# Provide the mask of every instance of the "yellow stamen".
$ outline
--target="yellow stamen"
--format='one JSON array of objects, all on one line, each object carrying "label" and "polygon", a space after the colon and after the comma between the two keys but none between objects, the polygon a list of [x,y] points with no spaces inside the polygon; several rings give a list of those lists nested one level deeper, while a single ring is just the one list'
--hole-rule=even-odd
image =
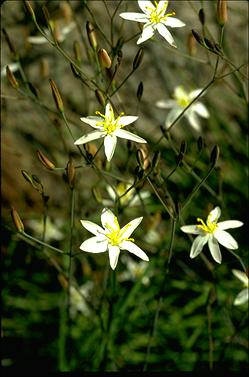
[{"label": "yellow stamen", "polygon": [[124,126],[119,124],[118,123],[120,119],[124,114],[122,111],[119,116],[115,119],[114,116],[113,112],[108,116],[107,116],[103,114],[98,111],[94,112],[105,120],[101,121],[100,121],[95,125],[101,127],[109,134],[113,133],[116,129],[121,128]]},{"label": "yellow stamen", "polygon": [[118,222],[117,217],[114,217],[114,222],[116,226],[116,229],[115,229],[111,226],[109,224],[105,224],[105,227],[111,232],[105,234],[108,239],[109,237],[110,242],[112,246],[118,246],[121,242],[125,241],[129,241],[134,242],[134,239],[132,238],[124,238],[123,235],[127,229],[130,225],[131,224],[127,224],[121,232],[121,230]]},{"label": "yellow stamen", "polygon": [[156,8],[146,7],[147,9],[150,13],[149,15],[150,19],[151,22],[156,24],[162,22],[162,21],[166,21],[167,17],[174,16],[175,14],[175,12],[170,12],[172,13],[165,14],[166,8],[167,10],[168,3],[165,3],[161,10],[158,10],[159,3],[156,1],[154,3]]},{"label": "yellow stamen", "polygon": [[211,222],[209,218],[209,215],[207,219],[207,224],[205,224],[205,223],[201,218],[197,218],[197,222],[199,222],[202,224],[198,224],[197,227],[197,228],[201,229],[206,233],[211,233],[211,234],[216,230],[218,226],[215,222]]}]

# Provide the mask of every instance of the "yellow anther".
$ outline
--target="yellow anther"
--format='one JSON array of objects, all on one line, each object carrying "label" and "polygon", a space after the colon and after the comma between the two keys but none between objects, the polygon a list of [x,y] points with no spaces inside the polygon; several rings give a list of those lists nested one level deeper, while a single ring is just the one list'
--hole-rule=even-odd
[{"label": "yellow anther", "polygon": [[127,224],[124,228],[122,232],[121,230],[118,221],[116,217],[114,217],[114,222],[117,228],[115,229],[111,226],[109,224],[105,224],[105,227],[111,232],[105,234],[108,239],[109,237],[110,242],[112,246],[116,246],[120,245],[121,242],[125,241],[129,241],[134,242],[134,239],[132,238],[127,238],[123,237],[123,235],[127,229],[130,225],[131,224]]},{"label": "yellow anther", "polygon": [[208,233],[212,233],[216,230],[218,225],[214,222],[210,222],[208,218],[207,220],[207,224],[205,224],[205,223],[201,218],[197,218],[197,222],[199,222],[202,224],[198,224],[197,227],[197,228],[201,229],[205,232]]}]

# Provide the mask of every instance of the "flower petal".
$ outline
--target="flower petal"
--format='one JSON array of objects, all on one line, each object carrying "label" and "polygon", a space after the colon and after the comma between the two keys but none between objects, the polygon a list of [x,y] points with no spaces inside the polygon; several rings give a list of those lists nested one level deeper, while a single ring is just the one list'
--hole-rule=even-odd
[{"label": "flower petal", "polygon": [[223,230],[219,230],[219,228],[214,232],[214,236],[220,244],[229,249],[238,249],[238,244],[236,240],[227,232]]},{"label": "flower petal", "polygon": [[150,260],[143,250],[138,247],[137,245],[130,241],[123,241],[121,245],[120,246],[121,249],[127,250],[143,260],[148,261]]},{"label": "flower petal", "polygon": [[204,106],[201,102],[197,102],[192,105],[192,109],[194,113],[195,112],[200,116],[204,118],[209,118],[210,115],[206,107],[207,106]]},{"label": "flower petal", "polygon": [[112,161],[111,160],[115,151],[116,146],[117,142],[117,138],[114,134],[110,134],[106,136],[105,135],[104,142],[105,154],[107,158],[108,161]]},{"label": "flower petal", "polygon": [[86,220],[80,220],[81,223],[83,227],[93,234],[97,236],[100,234],[104,234],[103,233],[104,230],[98,225],[90,221]]},{"label": "flower petal", "polygon": [[164,24],[160,23],[159,23],[155,25],[156,28],[161,35],[162,36],[163,36],[168,43],[172,46],[176,48],[177,48],[177,47],[171,34]]},{"label": "flower petal", "polygon": [[229,220],[221,222],[220,222],[217,224],[219,229],[222,230],[233,228],[241,227],[243,224],[243,222],[235,220]]},{"label": "flower petal", "polygon": [[[202,92],[203,88],[200,88],[196,89],[192,91],[189,93],[189,98],[191,102],[193,99],[194,99]],[[202,96],[205,92],[200,96],[201,98]]]},{"label": "flower petal", "polygon": [[200,229],[195,225],[186,225],[184,227],[183,225],[180,229],[185,233],[194,234],[202,234],[202,230]]},{"label": "flower petal", "polygon": [[218,207],[216,207],[211,211],[210,212],[207,219],[208,220],[212,223],[217,223],[218,220],[221,214],[221,210],[220,207],[216,206]]},{"label": "flower petal", "polygon": [[184,23],[177,18],[169,16],[164,23],[165,25],[170,27],[177,28],[181,27],[186,26],[185,23]]},{"label": "flower petal", "polygon": [[141,10],[146,14],[150,14],[151,10],[154,10],[155,8],[154,4],[151,1],[147,0],[138,0],[138,4]]},{"label": "flower petal", "polygon": [[160,2],[159,0],[158,7],[158,13],[161,13],[159,12],[164,11],[163,13],[164,15],[166,11],[168,6],[168,0],[161,0]]},{"label": "flower petal", "polygon": [[244,284],[248,286],[249,280],[249,279],[245,272],[243,271],[238,270],[236,269],[232,269],[233,274]]},{"label": "flower petal", "polygon": [[194,258],[200,254],[204,246],[207,242],[209,237],[208,235],[204,236],[200,235],[199,236],[195,238],[191,247],[190,254],[190,258]]},{"label": "flower petal", "polygon": [[104,208],[102,211],[101,218],[101,222],[103,227],[106,228],[106,225],[110,226],[115,229],[117,229],[117,225],[115,223],[115,216],[111,210],[107,208]]},{"label": "flower petal", "polygon": [[94,128],[100,129],[102,127],[100,126],[96,126],[96,124],[104,120],[100,117],[96,116],[89,116],[87,117],[81,117],[80,120],[85,123],[89,125]]},{"label": "flower petal", "polygon": [[165,124],[166,128],[169,128],[171,125],[180,114],[182,113],[183,109],[179,107],[177,105],[171,109],[168,114],[166,119]]},{"label": "flower petal", "polygon": [[121,116],[117,123],[118,126],[123,127],[134,122],[138,119],[138,116]]},{"label": "flower petal", "polygon": [[107,191],[110,197],[113,201],[115,201],[117,196],[116,192],[109,184],[106,188]]},{"label": "flower petal", "polygon": [[188,109],[185,114],[185,115],[187,118],[189,122],[192,127],[193,128],[197,131],[200,131],[201,128],[200,125],[198,118],[194,112],[193,109]]},{"label": "flower petal", "polygon": [[96,236],[94,237],[92,237],[86,240],[81,244],[80,249],[84,251],[94,253],[99,253],[107,251],[108,241],[107,239],[102,239]]},{"label": "flower petal", "polygon": [[120,252],[120,248],[117,246],[113,246],[109,244],[108,246],[109,256],[110,265],[113,270],[115,269],[117,264]]},{"label": "flower petal", "polygon": [[121,230],[121,232],[125,231],[122,234],[123,239],[124,238],[129,238],[130,236],[133,232],[138,226],[141,222],[143,218],[144,217],[138,217],[140,218],[136,218],[124,226]]},{"label": "flower petal", "polygon": [[121,129],[119,129],[115,131],[115,135],[121,138],[130,140],[134,141],[138,143],[146,143],[148,142],[144,139],[128,131]]},{"label": "flower petal", "polygon": [[148,19],[145,14],[133,12],[126,12],[119,14],[119,16],[124,19],[138,22],[142,22],[144,23],[148,22]]},{"label": "flower petal", "polygon": [[218,242],[216,240],[213,235],[212,237],[209,237],[208,244],[210,252],[213,258],[217,263],[221,263],[222,259],[222,258]]},{"label": "flower petal", "polygon": [[166,109],[171,108],[176,105],[176,101],[174,100],[168,99],[170,100],[160,100],[156,102],[156,106],[159,108]]},{"label": "flower petal", "polygon": [[34,44],[44,44],[48,43],[47,39],[45,37],[41,36],[29,36],[27,39],[29,43]]},{"label": "flower petal", "polygon": [[144,25],[142,33],[140,37],[137,42],[137,44],[140,44],[149,39],[154,35],[155,31],[151,22],[149,22]]},{"label": "flower petal", "polygon": [[248,288],[246,288],[242,290],[236,297],[234,301],[234,305],[240,305],[246,303],[249,299],[249,292]]},{"label": "flower petal", "polygon": [[106,105],[105,110],[105,117],[112,120],[113,118],[114,120],[114,112],[112,106],[110,102],[109,101]]},{"label": "flower petal", "polygon": [[84,144],[97,139],[101,138],[105,136],[105,132],[101,131],[94,131],[89,133],[88,133],[84,135],[80,138],[75,141],[74,143],[75,145]]}]

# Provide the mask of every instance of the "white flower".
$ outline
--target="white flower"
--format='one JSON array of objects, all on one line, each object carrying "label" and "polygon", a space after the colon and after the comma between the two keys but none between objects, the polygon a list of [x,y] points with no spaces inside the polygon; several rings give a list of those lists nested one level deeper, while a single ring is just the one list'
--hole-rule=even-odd
[{"label": "white flower", "polygon": [[128,191],[125,195],[123,195],[131,186],[133,184],[129,183],[121,182],[115,187],[115,191],[109,184],[106,188],[111,200],[105,199],[103,200],[103,204],[106,206],[113,205],[119,198],[121,206],[123,206],[128,205],[129,207],[138,205],[141,201],[148,199],[147,198],[151,196],[150,192],[146,191],[136,194],[136,190],[133,188]]},{"label": "white flower", "polygon": [[219,207],[215,207],[209,214],[207,218],[206,225],[203,220],[199,218],[196,220],[201,224],[194,225],[182,226],[181,229],[183,232],[198,235],[194,241],[191,248],[190,254],[190,258],[194,258],[200,254],[205,244],[207,243],[210,251],[213,258],[216,262],[221,263],[222,258],[218,242],[219,243],[229,249],[237,249],[238,245],[235,239],[227,232],[226,233],[225,229],[241,227],[244,224],[240,221],[234,220],[225,221],[217,223],[218,220],[221,214],[221,211]]},{"label": "white flower", "polygon": [[[175,88],[173,96],[175,100],[161,100],[156,103],[156,107],[167,109],[171,109],[168,114],[165,123],[167,129],[174,121],[190,103],[193,99],[199,95],[203,89],[197,89],[187,93],[181,85]],[[198,118],[198,115],[204,118],[209,118],[209,113],[206,107],[200,102],[196,101],[188,108],[184,114],[193,128],[198,131],[200,130],[200,126]]]},{"label": "white flower", "polygon": [[109,254],[110,265],[113,270],[115,269],[119,258],[120,250],[127,250],[142,259],[148,261],[149,259],[145,253],[134,243],[134,239],[130,238],[130,236],[140,223],[142,221],[142,217],[136,218],[130,222],[120,229],[120,228],[116,215],[115,217],[111,210],[104,208],[101,215],[101,221],[103,228],[96,224],[90,221],[84,220],[80,220],[83,227],[95,235],[95,236],[88,239],[81,244],[80,249],[87,252],[96,253],[100,253],[104,252],[108,250]]},{"label": "white flower", "polygon": [[137,2],[140,8],[144,13],[140,13],[130,12],[121,13],[120,16],[125,19],[138,22],[145,23],[143,29],[142,34],[136,43],[139,44],[151,38],[154,34],[156,30],[162,35],[171,46],[177,47],[171,34],[168,30],[166,26],[173,27],[182,27],[186,25],[183,22],[173,16],[175,15],[175,12],[170,13],[166,13],[168,5],[168,1],[162,0],[158,2],[155,0],[154,4],[150,1],[141,0]]},{"label": "white flower", "polygon": [[236,297],[233,304],[236,305],[240,305],[246,303],[249,299],[249,279],[245,272],[234,269],[232,271],[235,276],[242,282],[245,288],[241,291],[239,293]]},{"label": "white flower", "polygon": [[[74,29],[76,25],[75,22],[71,22],[67,25],[62,27],[58,22],[54,22],[52,23],[51,24],[51,28],[52,26],[54,32],[57,39],[60,43],[64,41],[67,35],[68,34]],[[44,44],[49,43],[47,39],[43,36],[30,36],[26,39],[32,44]],[[49,28],[48,30],[47,28],[43,30],[49,40],[51,38]]]},{"label": "white flower", "polygon": [[93,283],[90,281],[80,286],[78,290],[73,286],[71,284],[70,289],[70,313],[71,317],[75,317],[78,311],[79,312],[80,312],[86,316],[90,316],[90,310],[86,300],[88,298],[93,287]]},{"label": "white flower", "polygon": [[87,134],[76,140],[74,144],[83,144],[97,139],[104,138],[104,142],[105,154],[109,162],[112,158],[115,150],[118,137],[134,141],[140,143],[146,143],[146,140],[128,131],[121,129],[125,126],[132,123],[139,118],[136,116],[123,116],[123,112],[115,120],[113,109],[110,103],[107,103],[105,110],[105,115],[97,111],[95,112],[100,116],[91,116],[80,118],[81,120],[97,130]]},{"label": "white flower", "polygon": [[[62,225],[61,221],[60,220],[56,220],[54,224],[51,220],[50,217],[47,217],[46,222],[46,226],[45,241],[47,242],[57,240],[61,240],[65,237],[64,233],[59,230],[59,229]],[[40,237],[42,236],[44,224],[43,223],[43,219],[35,220],[37,219],[31,219],[26,222],[28,226],[32,229],[37,236]]]},{"label": "white flower", "polygon": [[122,260],[126,265],[127,266],[127,270],[126,270],[119,275],[119,281],[131,281],[135,282],[139,279],[140,279],[142,275],[144,275],[141,281],[143,285],[148,285],[150,281],[150,278],[147,273],[145,276],[144,274],[148,266],[148,264],[144,261],[137,262],[125,255],[123,255]]}]

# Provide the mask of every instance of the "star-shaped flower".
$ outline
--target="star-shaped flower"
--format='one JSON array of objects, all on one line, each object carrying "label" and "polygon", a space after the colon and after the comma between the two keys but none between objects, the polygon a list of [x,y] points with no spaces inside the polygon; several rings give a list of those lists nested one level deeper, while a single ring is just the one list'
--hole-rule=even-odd
[{"label": "star-shaped flower", "polygon": [[244,224],[240,221],[234,220],[230,220],[217,223],[218,220],[221,214],[221,211],[219,207],[215,207],[209,214],[205,224],[203,220],[199,218],[196,219],[200,224],[183,226],[181,228],[182,232],[198,235],[194,241],[191,248],[190,254],[190,258],[194,258],[200,254],[205,244],[207,243],[210,251],[213,258],[217,263],[221,263],[222,259],[221,252],[220,253],[219,243],[225,247],[229,249],[237,249],[238,245],[235,239],[227,232],[224,230],[231,228],[236,228],[241,226]]},{"label": "star-shaped flower", "polygon": [[[186,92],[182,86],[177,86],[174,91],[173,95],[174,99],[168,100],[161,100],[156,103],[157,107],[165,109],[171,109],[168,114],[165,123],[167,129],[174,121],[190,103],[191,101],[201,93],[202,89],[197,89],[190,92]],[[204,118],[209,118],[209,113],[206,107],[200,101],[196,101],[187,109],[184,115],[188,120],[190,124],[196,131],[200,131],[200,124],[198,119],[198,115]]]},{"label": "star-shaped flower", "polygon": [[105,110],[105,114],[101,114],[100,112],[96,111],[97,116],[91,116],[80,118],[81,120],[97,130],[87,134],[76,140],[74,144],[78,145],[86,143],[97,139],[104,138],[104,142],[105,154],[109,162],[112,158],[116,147],[117,137],[134,141],[140,143],[148,143],[144,139],[130,132],[122,129],[127,125],[132,123],[139,118],[136,116],[122,116],[125,114],[121,113],[115,120],[113,109],[110,103],[107,103]]},{"label": "star-shaped flower", "polygon": [[249,298],[249,279],[245,272],[239,270],[233,269],[232,271],[235,276],[243,283],[244,287],[245,288],[241,290],[236,297],[233,304],[237,306],[245,303],[248,302]]},{"label": "star-shaped flower", "polygon": [[166,13],[168,5],[168,1],[162,0],[158,2],[156,0],[153,5],[152,1],[139,0],[138,4],[140,8],[144,13],[140,13],[130,12],[121,13],[120,16],[125,19],[138,22],[145,23],[143,29],[142,34],[136,43],[139,44],[151,38],[154,34],[156,30],[162,35],[171,46],[177,47],[171,34],[167,28],[167,26],[172,27],[182,27],[186,25],[183,22],[173,16],[175,15],[175,12],[170,13]]},{"label": "star-shaped flower", "polygon": [[96,224],[90,221],[86,220],[80,220],[83,227],[96,236],[90,238],[86,240],[81,244],[80,249],[87,252],[96,253],[100,253],[104,252],[108,250],[109,256],[110,265],[113,270],[115,269],[118,261],[119,255],[121,250],[128,250],[129,252],[134,254],[143,260],[148,261],[149,259],[142,249],[141,249],[134,243],[134,239],[130,238],[129,237],[141,222],[143,217],[136,218],[130,222],[120,229],[120,227],[116,216],[112,212],[111,210],[104,208],[101,215],[101,221],[103,228]]}]

